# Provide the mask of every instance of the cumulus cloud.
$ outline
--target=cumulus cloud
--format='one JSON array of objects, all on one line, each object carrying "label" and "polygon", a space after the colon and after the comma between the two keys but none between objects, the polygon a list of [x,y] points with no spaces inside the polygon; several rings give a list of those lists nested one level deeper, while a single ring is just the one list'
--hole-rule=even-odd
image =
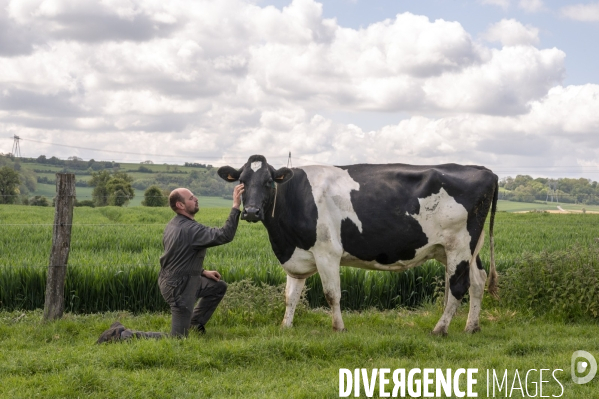
[{"label": "cumulus cloud", "polygon": [[479,0],[482,4],[498,6],[506,10],[509,8],[511,0]]},{"label": "cumulus cloud", "polygon": [[502,19],[501,21],[491,25],[488,29],[482,36],[485,40],[492,42],[499,42],[505,46],[523,45],[530,44],[539,44],[539,29],[529,25],[525,26],[519,22],[513,19]]},{"label": "cumulus cloud", "polygon": [[54,1],[40,0],[26,0],[24,1],[11,1],[7,8],[8,14],[13,20],[22,25],[26,25],[53,38],[91,42],[114,40],[123,40],[144,41],[154,37],[167,35],[175,28],[176,18],[164,11],[161,7],[151,3],[146,3],[143,7],[132,1],[118,1],[107,0],[99,2],[92,0],[58,0]]},{"label": "cumulus cloud", "polygon": [[544,9],[544,4],[542,0],[520,0],[518,7],[528,12],[536,12],[540,11]]},{"label": "cumulus cloud", "polygon": [[[562,87],[565,53],[558,49],[538,49],[538,29],[507,19],[490,27],[483,37],[504,45],[498,50],[473,39],[460,23],[403,13],[358,29],[346,28],[333,19],[323,18],[323,5],[312,0],[295,0],[281,10],[271,6],[263,7],[240,0],[148,2],[136,1],[12,0],[0,16],[0,28],[15,36],[31,27],[32,34],[22,36],[22,43],[0,38],[0,130],[41,141],[64,142],[76,136],[83,147],[120,151],[120,158],[139,160],[154,158],[156,162],[207,161],[214,164],[228,163],[253,153],[284,154],[288,151],[314,161],[338,164],[358,162],[482,163],[499,161],[499,155],[488,155],[493,151],[511,160],[523,157],[518,138],[545,155],[555,150],[543,134],[551,134],[563,149],[576,140],[593,141],[590,131],[595,128],[596,86]],[[355,123],[342,123],[329,116],[338,112],[347,115],[364,113],[399,114],[396,122],[369,132]],[[53,155],[52,148],[36,142],[27,142],[29,150]],[[81,150],[76,156],[100,158],[101,154]],[[498,5],[510,5],[508,1],[486,1]],[[583,159],[592,159],[591,146]],[[127,153],[153,154],[136,157]]]},{"label": "cumulus cloud", "polygon": [[599,21],[599,2],[594,3],[582,4],[577,4],[564,7],[560,9],[561,15],[562,15],[568,18],[580,21],[591,22],[595,22]]}]

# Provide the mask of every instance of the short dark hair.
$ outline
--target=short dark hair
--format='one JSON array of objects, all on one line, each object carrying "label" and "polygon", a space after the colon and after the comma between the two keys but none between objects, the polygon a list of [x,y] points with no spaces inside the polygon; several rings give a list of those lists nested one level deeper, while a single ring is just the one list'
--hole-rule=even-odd
[{"label": "short dark hair", "polygon": [[185,200],[178,190],[174,190],[170,193],[169,198],[169,204],[171,209],[176,212],[177,210],[176,203],[179,202],[185,203]]}]

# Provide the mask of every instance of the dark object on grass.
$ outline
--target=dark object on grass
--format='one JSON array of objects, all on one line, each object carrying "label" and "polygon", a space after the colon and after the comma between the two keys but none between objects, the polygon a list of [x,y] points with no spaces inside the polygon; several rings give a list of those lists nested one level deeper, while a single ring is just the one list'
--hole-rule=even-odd
[{"label": "dark object on grass", "polygon": [[109,329],[108,329],[101,334],[96,343],[97,344],[101,344],[107,342],[112,342],[121,340],[121,333],[125,331],[126,329],[121,323],[117,321],[112,324]]}]

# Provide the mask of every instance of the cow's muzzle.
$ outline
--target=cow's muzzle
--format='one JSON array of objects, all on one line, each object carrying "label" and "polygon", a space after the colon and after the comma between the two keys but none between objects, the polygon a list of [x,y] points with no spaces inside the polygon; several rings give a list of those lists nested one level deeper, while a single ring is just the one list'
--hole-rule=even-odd
[{"label": "cow's muzzle", "polygon": [[241,219],[250,222],[254,223],[263,220],[263,214],[259,208],[251,207],[247,207],[249,208],[244,208],[244,209],[241,215]]}]

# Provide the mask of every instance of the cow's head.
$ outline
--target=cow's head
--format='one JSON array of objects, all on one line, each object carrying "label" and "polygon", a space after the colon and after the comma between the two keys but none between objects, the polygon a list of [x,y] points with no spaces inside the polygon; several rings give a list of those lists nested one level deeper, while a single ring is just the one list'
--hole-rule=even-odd
[{"label": "cow's head", "polygon": [[293,178],[293,173],[291,169],[285,167],[275,170],[272,166],[268,164],[264,156],[260,155],[253,155],[248,160],[246,164],[238,170],[228,166],[223,166],[218,169],[218,175],[227,182],[233,182],[238,181],[244,185],[244,191],[242,198],[244,207],[241,218],[249,222],[263,221],[266,208],[270,209],[274,200],[276,184],[282,184]]}]

